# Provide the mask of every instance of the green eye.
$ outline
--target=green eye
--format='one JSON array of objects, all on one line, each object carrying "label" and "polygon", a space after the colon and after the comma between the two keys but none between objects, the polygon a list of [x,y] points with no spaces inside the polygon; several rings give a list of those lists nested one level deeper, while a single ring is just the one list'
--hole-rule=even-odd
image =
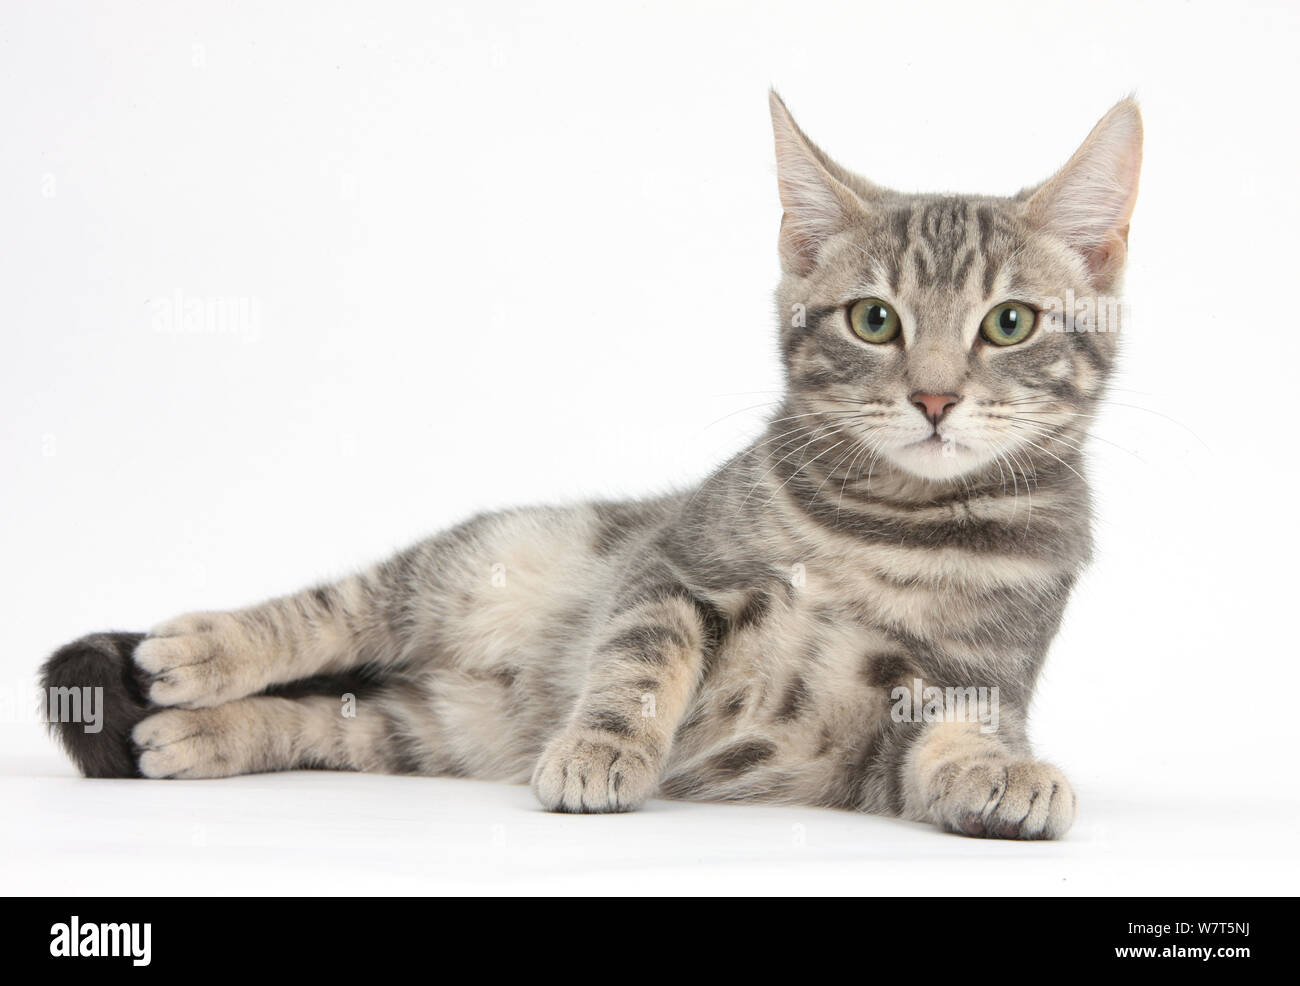
[{"label": "green eye", "polygon": [[989,342],[1001,346],[1010,346],[1024,341],[1032,332],[1035,326],[1037,315],[1034,309],[1017,302],[1008,302],[997,306],[986,315],[981,324],[981,332]]},{"label": "green eye", "polygon": [[854,303],[850,309],[848,315],[851,328],[858,337],[867,342],[881,344],[891,342],[900,332],[900,322],[896,313],[879,298],[867,298]]}]

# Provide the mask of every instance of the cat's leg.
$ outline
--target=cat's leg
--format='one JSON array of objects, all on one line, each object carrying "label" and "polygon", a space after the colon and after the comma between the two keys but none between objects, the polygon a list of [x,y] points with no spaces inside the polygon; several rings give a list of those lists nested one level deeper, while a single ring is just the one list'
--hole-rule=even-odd
[{"label": "cat's leg", "polygon": [[154,704],[187,708],[212,707],[262,691],[269,686],[368,663],[380,667],[401,657],[403,627],[410,626],[410,602],[414,592],[433,593],[432,587],[417,575],[433,568],[423,544],[359,575],[240,610],[190,613],[155,626],[135,650],[134,662],[151,677],[147,695]]},{"label": "cat's leg", "polygon": [[1053,839],[1063,837],[1075,818],[1076,798],[1070,783],[1056,766],[1032,758],[1026,743],[983,731],[977,722],[945,722],[917,726],[902,760],[894,765],[900,776],[905,817],[932,822],[947,830],[965,835],[1012,839]]},{"label": "cat's leg", "polygon": [[319,768],[387,773],[439,774],[449,769],[438,754],[437,730],[416,690],[407,685],[356,696],[313,696],[295,699],[266,696],[243,698],[211,708],[162,710],[139,722],[132,731],[141,774],[150,778],[208,778],[299,768]]},{"label": "cat's leg", "polygon": [[[674,734],[695,691],[712,632],[708,616],[685,589],[666,589],[660,584],[651,595],[617,612],[593,652],[587,684],[567,725],[548,743],[535,768],[531,785],[546,809],[567,812],[615,812],[636,809],[654,793]],[[626,594],[635,599],[636,589]]]}]

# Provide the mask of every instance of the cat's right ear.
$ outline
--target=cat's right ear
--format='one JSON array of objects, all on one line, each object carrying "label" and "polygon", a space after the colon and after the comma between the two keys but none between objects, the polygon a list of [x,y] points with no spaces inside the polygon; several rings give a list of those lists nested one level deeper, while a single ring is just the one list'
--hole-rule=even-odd
[{"label": "cat's right ear", "polygon": [[866,183],[841,168],[811,142],[798,126],[778,94],[772,89],[769,96],[774,133],[780,198],[784,211],[780,233],[780,252],[782,267],[787,272],[802,276],[810,272],[825,241],[862,218],[865,202],[850,185],[862,185],[866,191]]}]

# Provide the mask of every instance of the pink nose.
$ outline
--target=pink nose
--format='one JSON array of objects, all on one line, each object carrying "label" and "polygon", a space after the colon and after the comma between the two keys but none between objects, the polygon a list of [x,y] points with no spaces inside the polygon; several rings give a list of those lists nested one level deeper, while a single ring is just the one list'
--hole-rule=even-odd
[{"label": "pink nose", "polygon": [[939,394],[920,392],[916,392],[910,395],[909,400],[925,415],[932,425],[937,425],[945,416],[961,399],[960,395],[949,393]]}]

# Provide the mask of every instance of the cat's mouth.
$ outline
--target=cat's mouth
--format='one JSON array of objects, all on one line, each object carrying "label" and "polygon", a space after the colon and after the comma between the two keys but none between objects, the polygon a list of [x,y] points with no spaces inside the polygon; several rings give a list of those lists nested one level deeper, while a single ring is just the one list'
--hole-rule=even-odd
[{"label": "cat's mouth", "polygon": [[959,443],[951,436],[935,431],[926,437],[899,447],[891,457],[904,469],[924,478],[946,480],[968,472],[978,464],[978,454],[972,447]]},{"label": "cat's mouth", "polygon": [[941,450],[946,447],[954,451],[963,448],[951,438],[941,435],[937,430],[929,436],[904,447],[918,449],[926,449],[933,448]]}]

